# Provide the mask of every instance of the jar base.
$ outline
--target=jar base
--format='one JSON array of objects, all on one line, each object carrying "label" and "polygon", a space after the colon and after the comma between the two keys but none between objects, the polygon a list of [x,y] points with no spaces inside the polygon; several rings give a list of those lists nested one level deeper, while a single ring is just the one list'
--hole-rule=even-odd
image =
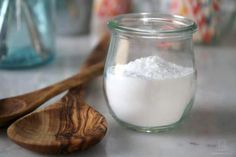
[{"label": "jar base", "polygon": [[49,51],[47,55],[44,59],[40,58],[33,49],[29,47],[24,47],[26,48],[19,49],[18,51],[10,53],[10,55],[6,56],[4,59],[0,60],[0,68],[3,69],[21,69],[30,68],[38,66],[45,64],[46,64],[52,61],[54,57],[54,53],[50,52],[49,54]]},{"label": "jar base", "polygon": [[123,121],[115,117],[114,117],[115,119],[121,126],[126,128],[129,129],[140,132],[147,133],[157,133],[166,132],[174,129],[178,127],[182,121],[182,119],[181,119],[178,121],[176,123],[164,126],[150,127],[143,127],[130,124]]},{"label": "jar base", "polygon": [[190,111],[193,105],[194,99],[193,97],[187,106],[184,112],[182,117],[176,122],[172,124],[163,126],[147,127],[138,126],[131,124],[128,123],[121,120],[113,114],[112,115],[113,117],[121,126],[135,131],[147,133],[157,133],[169,131],[174,129],[178,127],[179,127],[182,122],[188,115],[188,114]]}]

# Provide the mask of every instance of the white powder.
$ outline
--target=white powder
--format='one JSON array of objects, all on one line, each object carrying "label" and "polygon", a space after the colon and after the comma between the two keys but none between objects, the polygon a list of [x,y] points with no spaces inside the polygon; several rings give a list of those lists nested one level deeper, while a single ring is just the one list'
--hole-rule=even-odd
[{"label": "white powder", "polygon": [[107,71],[105,81],[106,94],[110,106],[116,117],[125,122],[135,125],[145,127],[152,127],[170,125],[180,120],[186,107],[192,99],[195,87],[194,80],[194,70],[191,68],[184,67],[168,62],[157,56],[149,56],[151,57],[141,58],[127,64],[110,67]]}]

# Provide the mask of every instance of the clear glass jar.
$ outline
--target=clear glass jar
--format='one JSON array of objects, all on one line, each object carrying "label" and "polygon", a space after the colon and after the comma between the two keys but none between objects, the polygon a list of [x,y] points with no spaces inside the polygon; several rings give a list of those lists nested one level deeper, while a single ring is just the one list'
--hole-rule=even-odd
[{"label": "clear glass jar", "polygon": [[1,0],[0,3],[0,68],[6,68],[10,69],[23,68],[31,67],[45,63],[49,61],[53,58],[54,50],[54,31],[53,22],[54,4],[54,0]]},{"label": "clear glass jar", "polygon": [[180,16],[160,14],[138,13],[140,14],[129,14],[118,16],[108,21],[108,27],[111,29],[112,35],[104,72],[104,86],[107,103],[113,117],[123,126],[142,132],[158,132],[170,129],[176,127],[190,110],[193,103],[196,81],[196,71],[194,61],[192,34],[196,31],[197,27],[193,21]]}]

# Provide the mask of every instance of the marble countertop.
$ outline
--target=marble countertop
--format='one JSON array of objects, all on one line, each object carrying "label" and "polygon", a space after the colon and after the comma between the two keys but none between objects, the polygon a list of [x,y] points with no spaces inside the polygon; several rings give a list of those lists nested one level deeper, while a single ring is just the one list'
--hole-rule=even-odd
[{"label": "marble countertop", "polygon": [[[236,95],[236,33],[231,33],[231,35],[225,37],[223,42],[219,45],[211,46],[195,46],[195,51],[196,65],[198,72],[198,89],[196,95],[196,100],[188,118],[182,124],[179,128],[169,132],[154,134],[148,134],[135,132],[119,126],[109,113],[104,98],[102,87],[102,77],[99,78],[92,82],[88,90],[87,102],[103,114],[107,118],[109,125],[108,131],[102,142],[88,150],[67,155],[60,155],[62,156],[77,157],[75,156],[86,157],[91,157],[95,156],[104,157],[126,157],[131,156],[176,157],[194,157],[205,156],[210,157],[214,156],[227,157],[236,157]],[[2,98],[19,94],[43,87],[72,75],[76,73],[85,58],[93,47],[88,36],[73,38],[58,38],[57,45],[57,58],[50,64],[33,69],[14,71],[0,70],[0,98]],[[6,129],[0,129],[0,157],[30,157],[51,156],[38,154],[27,150],[15,144],[8,139],[6,135]],[[44,106],[58,100],[61,95],[46,103]]]}]

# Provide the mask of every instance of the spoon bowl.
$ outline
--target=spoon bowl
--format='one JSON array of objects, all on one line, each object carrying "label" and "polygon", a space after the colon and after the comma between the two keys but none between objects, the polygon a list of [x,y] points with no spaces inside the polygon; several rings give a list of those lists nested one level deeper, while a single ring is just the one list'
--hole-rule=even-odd
[{"label": "spoon bowl", "polygon": [[82,150],[86,149],[99,142],[103,138],[106,133],[107,127],[107,123],[104,117],[98,112],[84,102],[80,97],[73,94],[68,94],[61,99],[61,100],[49,107],[39,111],[30,114],[18,120],[9,127],[7,131],[8,137],[13,141],[23,147],[40,153],[54,154],[57,153],[69,153],[78,150]]},{"label": "spoon bowl", "polygon": [[[26,105],[26,103],[24,101],[20,100],[19,101],[16,97],[16,99],[4,99],[0,100],[0,126],[7,124],[5,123],[9,121],[9,119],[14,119],[14,117],[18,115],[18,114],[22,112],[22,109],[24,109]],[[7,104],[8,105],[3,105],[3,104]]]}]

